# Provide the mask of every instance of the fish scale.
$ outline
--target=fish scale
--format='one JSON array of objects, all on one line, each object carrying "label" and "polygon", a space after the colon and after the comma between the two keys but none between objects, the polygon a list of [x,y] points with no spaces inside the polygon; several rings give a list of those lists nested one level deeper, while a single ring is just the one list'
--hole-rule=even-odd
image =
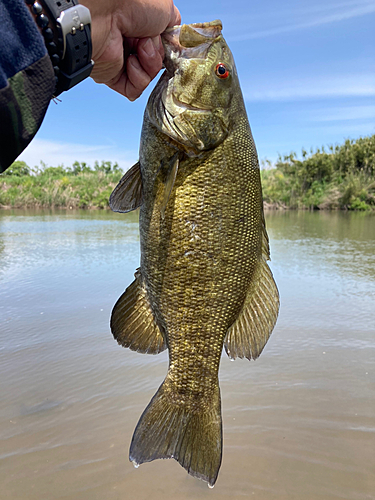
[{"label": "fish scale", "polygon": [[267,263],[269,256],[268,238],[265,229],[258,159],[245,108],[232,55],[220,32],[221,22],[214,22],[172,27],[163,36],[166,70],[151,95],[145,113],[142,130],[139,162],[127,173],[111,195],[110,203],[113,210],[124,212],[140,207],[141,264],[134,281],[119,299],[112,312],[111,329],[119,344],[137,351],[156,354],[167,347],[169,354],[169,366],[166,378],[140,418],[132,439],[129,457],[136,465],[159,458],[174,458],[191,474],[214,485],[220,468],[222,452],[221,406],[218,373],[223,345],[230,357],[254,359],[259,356],[271,333],[277,318],[279,304],[278,291]]},{"label": "fish scale", "polygon": [[[191,245],[189,235],[184,239],[186,245],[181,248],[180,238],[170,237],[168,259],[165,271],[166,279],[158,292],[164,298],[160,313],[164,317],[168,332],[170,361],[183,379],[186,371],[196,363],[197,351],[203,350],[203,361],[209,367],[205,372],[211,375],[203,377],[199,389],[205,394],[204,387],[218,384],[217,374],[225,335],[243,303],[248,283],[252,275],[255,259],[249,259],[254,247],[260,253],[260,231],[255,232],[254,228],[262,222],[251,214],[256,213],[252,204],[239,203],[229,203],[242,198],[243,184],[247,182],[244,172],[239,176],[238,168],[223,172],[223,176],[230,185],[231,191],[218,199],[217,184],[212,182],[210,173],[216,165],[220,165],[220,158],[226,155],[225,149],[232,149],[230,141],[219,145],[196,172],[197,177],[189,176],[182,186],[176,188],[175,202],[166,214],[165,225],[171,217],[172,234],[182,235],[186,227],[182,220],[182,215],[186,214],[184,207],[180,211],[177,199],[190,200],[191,217],[198,228],[202,228],[198,236],[201,244],[197,246]],[[231,221],[231,226],[224,231],[215,224],[209,214],[216,211],[219,215],[225,211],[225,219]],[[204,185],[205,207],[193,206],[192,197],[186,193],[201,192]],[[153,269],[158,268],[157,263],[146,257],[151,269],[145,268],[145,275],[149,281],[157,282],[157,276],[153,276]],[[153,254],[153,249],[158,245],[149,234],[142,247],[145,254]],[[179,264],[181,254],[186,248],[195,250]],[[239,212],[249,224],[241,222],[237,224],[233,223]],[[218,262],[216,266],[211,265],[209,253],[213,254]],[[230,183],[229,173],[243,182]],[[155,211],[155,225],[159,224],[159,216]],[[206,310],[204,317],[198,312],[202,307]],[[198,376],[203,367],[199,368],[194,376]],[[185,290],[190,287],[193,292],[187,294]],[[181,334],[174,335],[176,328]],[[202,347],[201,338],[206,339]],[[213,199],[220,203],[215,206]],[[190,315],[188,322],[183,319]],[[178,388],[178,375],[175,382]],[[165,238],[162,232],[160,238]]]}]

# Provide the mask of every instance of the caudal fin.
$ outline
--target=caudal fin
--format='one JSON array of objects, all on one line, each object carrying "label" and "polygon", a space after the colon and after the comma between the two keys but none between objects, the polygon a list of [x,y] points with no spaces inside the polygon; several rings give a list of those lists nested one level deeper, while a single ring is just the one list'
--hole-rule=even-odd
[{"label": "caudal fin", "polygon": [[173,402],[164,382],[154,396],[142,415],[135,430],[130,448],[129,459],[136,465],[158,459],[175,458],[191,475],[206,481],[211,487],[215,484],[221,463],[222,455],[222,428],[220,391],[218,385],[214,397],[205,402],[204,408],[192,409],[191,405],[184,403]]}]

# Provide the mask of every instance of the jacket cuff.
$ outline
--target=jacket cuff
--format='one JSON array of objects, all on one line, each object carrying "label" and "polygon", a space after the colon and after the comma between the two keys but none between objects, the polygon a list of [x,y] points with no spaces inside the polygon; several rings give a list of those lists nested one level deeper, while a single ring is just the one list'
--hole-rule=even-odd
[{"label": "jacket cuff", "polygon": [[54,91],[55,85],[54,71],[49,57],[47,54],[36,62],[8,79],[8,85],[0,90],[0,111],[1,115],[0,126],[0,172],[4,172],[26,147],[35,135],[41,125]]}]

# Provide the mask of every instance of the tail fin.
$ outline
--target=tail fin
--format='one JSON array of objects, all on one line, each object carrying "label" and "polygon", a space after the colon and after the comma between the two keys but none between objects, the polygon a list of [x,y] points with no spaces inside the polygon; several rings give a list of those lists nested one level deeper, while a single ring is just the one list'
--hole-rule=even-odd
[{"label": "tail fin", "polygon": [[221,463],[222,453],[222,428],[220,390],[218,385],[213,398],[209,401],[205,400],[204,408],[194,409],[186,403],[173,402],[170,396],[170,391],[165,391],[165,381],[154,396],[142,415],[135,430],[130,448],[129,459],[137,466],[142,463],[164,458],[173,458],[192,475],[208,482],[212,488],[216,481]]}]

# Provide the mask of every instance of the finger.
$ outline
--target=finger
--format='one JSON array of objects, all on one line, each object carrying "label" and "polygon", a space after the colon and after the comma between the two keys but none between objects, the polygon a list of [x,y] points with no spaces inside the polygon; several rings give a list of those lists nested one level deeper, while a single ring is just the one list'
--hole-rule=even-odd
[{"label": "finger", "polygon": [[108,82],[106,83],[108,87],[117,92],[125,97],[127,97],[125,93],[127,79],[127,75],[123,72],[119,78],[117,78],[115,82]]},{"label": "finger", "polygon": [[129,55],[126,62],[126,71],[122,70],[116,80],[109,83],[110,88],[125,96],[132,101],[136,99],[140,96],[151,81],[155,77],[162,67],[162,63],[164,55],[164,50],[161,41],[160,36],[153,39],[127,39],[128,51],[124,44],[125,53],[129,54],[131,45],[132,49],[137,51],[137,56],[133,54]]},{"label": "finger", "polygon": [[152,80],[158,73],[162,67],[163,60],[164,54],[164,50],[161,41],[160,36],[152,38],[140,39],[138,43],[137,50],[137,54],[139,62],[144,70],[150,77]]},{"label": "finger", "polygon": [[178,9],[174,4],[170,20],[168,26],[169,27],[182,24],[181,23],[181,15]]},{"label": "finger", "polygon": [[179,10],[175,6],[172,0],[141,0],[130,2],[122,1],[117,3],[121,6],[119,16],[117,19],[121,32],[124,37],[131,37],[144,38],[156,36],[164,31],[168,27],[181,23],[181,18]]},{"label": "finger", "polygon": [[149,84],[152,78],[150,76],[143,68],[135,55],[131,55],[128,59],[126,68],[127,78],[125,85],[125,91],[124,93],[127,98],[132,101],[138,98]]}]

